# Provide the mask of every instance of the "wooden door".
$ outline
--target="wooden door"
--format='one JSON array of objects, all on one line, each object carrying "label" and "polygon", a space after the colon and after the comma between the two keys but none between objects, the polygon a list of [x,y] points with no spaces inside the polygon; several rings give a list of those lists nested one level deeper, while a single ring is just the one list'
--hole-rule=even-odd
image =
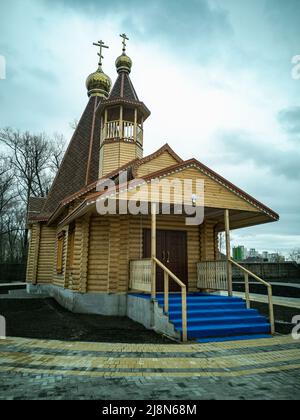
[{"label": "wooden door", "polygon": [[[157,230],[157,258],[179,278],[184,283],[188,286],[187,252],[187,233],[183,231]],[[143,258],[151,258],[151,230],[147,229],[144,229],[143,236]],[[157,292],[163,292],[164,288],[164,279],[163,270],[157,267]],[[170,291],[181,291],[181,288],[172,280],[170,280]]]}]

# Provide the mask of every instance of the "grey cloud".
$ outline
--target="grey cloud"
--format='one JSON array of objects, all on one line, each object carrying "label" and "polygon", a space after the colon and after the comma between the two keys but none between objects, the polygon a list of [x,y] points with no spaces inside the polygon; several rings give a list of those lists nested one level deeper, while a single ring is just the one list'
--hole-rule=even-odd
[{"label": "grey cloud", "polygon": [[278,116],[278,120],[284,130],[289,134],[296,137],[300,140],[300,107],[298,106],[294,106],[296,107],[291,107],[283,110],[279,112]]},{"label": "grey cloud", "polygon": [[87,0],[83,1],[77,0],[62,1],[58,0],[52,0],[57,8],[67,8],[93,15],[93,19],[98,14],[100,23],[103,17],[109,15],[122,16],[122,23],[125,30],[146,41],[157,41],[170,45],[177,51],[184,51],[186,55],[191,55],[195,58],[205,58],[216,57],[217,52],[221,50],[226,42],[231,40],[233,32],[227,13],[222,7],[211,8],[207,0],[155,0],[147,2],[138,0],[115,0],[107,1]]},{"label": "grey cloud", "polygon": [[287,41],[291,44],[295,45],[299,45],[299,24],[300,8],[300,4],[299,0],[267,0],[265,3],[265,12],[267,17],[272,24],[274,31],[274,36],[277,38],[275,39],[285,43]]},{"label": "grey cloud", "polygon": [[223,148],[227,158],[231,163],[235,164],[248,161],[253,162],[256,166],[269,169],[274,174],[283,176],[290,180],[296,180],[300,179],[300,153],[299,149],[285,150],[281,150],[273,145],[270,145],[258,140],[252,138],[251,134],[241,131],[229,131],[221,135],[218,140],[218,144]]}]

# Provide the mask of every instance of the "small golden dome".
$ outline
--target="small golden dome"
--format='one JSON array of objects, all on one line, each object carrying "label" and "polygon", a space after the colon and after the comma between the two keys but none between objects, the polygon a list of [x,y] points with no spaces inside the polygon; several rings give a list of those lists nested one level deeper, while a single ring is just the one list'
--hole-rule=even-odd
[{"label": "small golden dome", "polygon": [[112,84],[110,77],[108,76],[103,72],[101,67],[99,67],[97,71],[93,73],[87,78],[86,85],[88,92],[88,96],[103,96],[108,97]]},{"label": "small golden dome", "polygon": [[119,57],[117,58],[116,63],[117,72],[119,73],[123,71],[130,73],[131,71],[132,65],[132,61],[130,57],[129,57],[124,53]]}]

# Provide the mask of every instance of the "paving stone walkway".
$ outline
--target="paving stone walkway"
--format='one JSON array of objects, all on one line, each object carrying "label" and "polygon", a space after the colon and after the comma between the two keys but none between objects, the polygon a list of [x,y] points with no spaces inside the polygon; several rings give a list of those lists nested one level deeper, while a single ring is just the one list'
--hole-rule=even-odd
[{"label": "paving stone walkway", "polygon": [[153,400],[174,399],[178,400],[221,399],[279,399],[298,400],[300,396],[300,341],[296,341],[289,337],[275,337],[270,339],[235,342],[203,344],[119,344],[70,342],[15,338],[0,340],[0,399],[58,399],[137,400],[149,399]]}]

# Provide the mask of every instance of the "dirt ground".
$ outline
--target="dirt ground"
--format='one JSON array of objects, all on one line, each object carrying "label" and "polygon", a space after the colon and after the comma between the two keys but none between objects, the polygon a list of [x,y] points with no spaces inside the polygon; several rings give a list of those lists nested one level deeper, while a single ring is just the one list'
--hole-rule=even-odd
[{"label": "dirt ground", "polygon": [[[0,301],[0,314],[6,318],[7,326],[7,335],[13,337],[18,337],[57,340],[93,342],[153,344],[165,344],[174,342],[164,337],[146,329],[141,325],[125,317],[109,317],[94,315],[86,315],[74,314],[63,308],[53,299],[2,299]],[[274,306],[276,325],[276,332],[280,334],[290,334],[293,328],[292,319],[295,315],[299,315],[299,310],[280,306]],[[252,302],[251,307],[259,310],[260,313],[268,317],[268,305],[263,303]]]},{"label": "dirt ground", "polygon": [[[300,315],[299,309],[286,307],[282,306],[274,305],[274,310],[276,325],[276,332],[280,334],[287,335],[291,334],[293,327],[294,329],[294,324],[292,324],[292,320],[294,316]],[[268,304],[256,302],[251,302],[251,308],[256,309],[263,315],[267,317],[269,316],[269,309]]]},{"label": "dirt ground", "polygon": [[96,342],[123,343],[167,344],[173,342],[164,337],[146,329],[141,325],[125,317],[107,317],[95,315],[86,315],[74,314],[61,307],[52,299],[0,299],[0,314],[6,318],[7,326],[7,336],[56,340]]}]

